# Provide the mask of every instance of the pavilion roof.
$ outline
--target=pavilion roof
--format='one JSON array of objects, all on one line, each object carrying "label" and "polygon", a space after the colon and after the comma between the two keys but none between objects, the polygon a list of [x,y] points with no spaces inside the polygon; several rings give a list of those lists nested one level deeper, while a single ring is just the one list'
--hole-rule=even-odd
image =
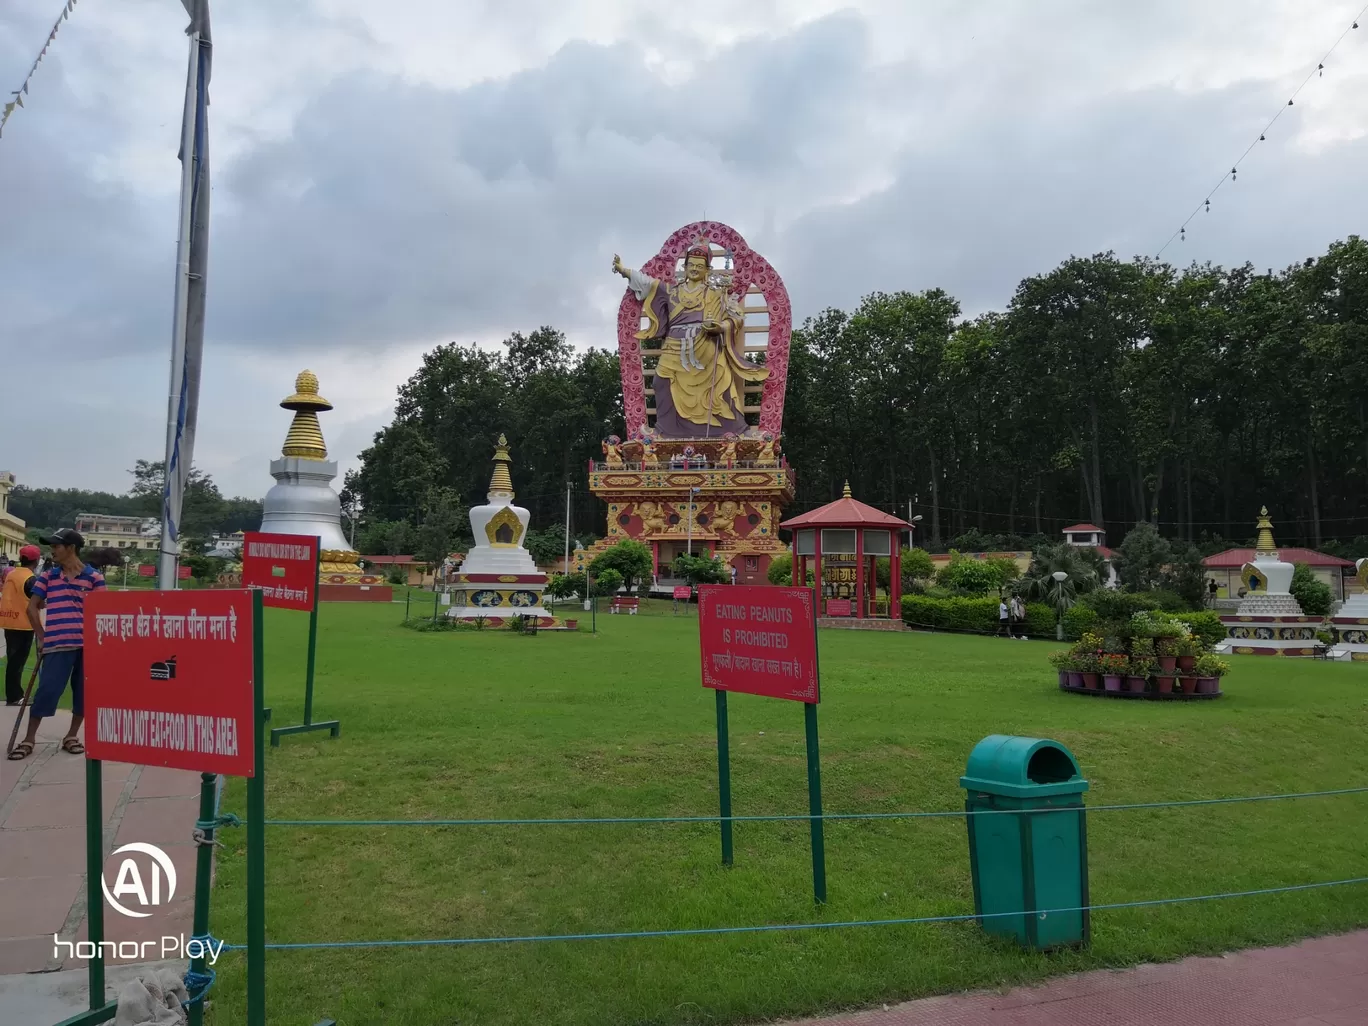
[{"label": "pavilion roof", "polygon": [[1076,533],[1089,532],[1094,533],[1101,532],[1102,528],[1089,523],[1082,523],[1063,528],[1061,533]]},{"label": "pavilion roof", "polygon": [[910,528],[911,524],[907,521],[872,507],[851,497],[848,481],[844,489],[843,497],[819,508],[781,522],[780,527],[786,529],[802,527],[844,527],[859,528],[863,527]]},{"label": "pavilion roof", "polygon": [[[1355,565],[1353,561],[1301,547],[1279,547],[1277,551],[1279,560],[1289,563],[1305,563],[1310,566],[1335,567],[1351,567]],[[1202,559],[1204,566],[1211,569],[1241,568],[1247,563],[1255,561],[1258,556],[1255,548],[1232,548]]]}]

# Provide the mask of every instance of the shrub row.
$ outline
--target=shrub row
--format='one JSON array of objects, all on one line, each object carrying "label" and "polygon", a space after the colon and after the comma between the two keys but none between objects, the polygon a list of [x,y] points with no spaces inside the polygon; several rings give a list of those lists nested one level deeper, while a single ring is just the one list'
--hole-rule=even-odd
[{"label": "shrub row", "polygon": [[[999,604],[997,598],[934,598],[916,595],[902,596],[902,618],[909,626],[939,630],[987,633],[991,634],[1001,630],[998,615]],[[1054,635],[1054,613],[1049,605],[1042,603],[1027,603],[1025,632],[1033,636],[1050,637]]]},{"label": "shrub row", "polygon": [[[1162,612],[1165,617],[1187,624],[1208,649],[1227,637],[1227,631],[1218,614],[1212,611],[1191,612]],[[1076,641],[1087,631],[1099,632],[1104,622],[1103,617],[1093,608],[1080,602],[1071,607],[1064,615],[1062,622],[1066,639]],[[1128,614],[1124,620],[1107,619],[1107,623],[1125,623],[1129,618]]]}]

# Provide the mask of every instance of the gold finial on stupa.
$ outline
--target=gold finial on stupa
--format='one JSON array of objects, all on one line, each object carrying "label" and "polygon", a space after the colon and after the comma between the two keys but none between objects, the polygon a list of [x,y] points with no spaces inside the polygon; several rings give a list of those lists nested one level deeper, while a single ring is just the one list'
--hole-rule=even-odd
[{"label": "gold finial on stupa", "polygon": [[1267,555],[1276,555],[1276,549],[1272,532],[1272,525],[1267,507],[1263,506],[1260,511],[1259,519],[1257,523],[1256,556]]},{"label": "gold finial on stupa", "polygon": [[318,377],[307,369],[300,372],[295,381],[295,393],[280,402],[280,407],[296,412],[281,452],[284,456],[323,461],[327,459],[326,445],[317,419],[317,413],[333,409],[332,404],[318,394]]},{"label": "gold finial on stupa", "polygon": [[844,483],[842,498],[851,498],[852,494],[848,479]]},{"label": "gold finial on stupa", "polygon": [[511,499],[514,493],[509,469],[511,462],[508,450],[508,443],[505,435],[501,433],[498,440],[494,457],[494,470],[492,475],[488,493],[490,498],[506,496]]}]

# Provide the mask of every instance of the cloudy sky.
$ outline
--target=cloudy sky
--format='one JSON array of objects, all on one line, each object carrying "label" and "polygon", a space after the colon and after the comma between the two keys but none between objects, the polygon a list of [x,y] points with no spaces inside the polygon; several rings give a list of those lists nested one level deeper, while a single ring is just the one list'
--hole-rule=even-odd
[{"label": "cloudy sky", "polygon": [[[612,345],[621,282],[608,272],[614,251],[639,266],[677,226],[706,216],[733,224],[785,276],[798,318],[878,289],[945,287],[972,313],[1005,306],[1018,280],[1078,252],[1156,253],[1353,18],[1362,0],[1151,0],[1123,5],[1101,0],[713,0],[651,5],[612,0],[298,0],[217,0],[210,119],[214,183],[206,359],[196,460],[230,494],[263,495],[290,416],[277,407],[301,367],[313,368],[337,409],[322,421],[333,454],[347,468],[391,414],[394,393],[427,348],[450,339],[495,344],[510,332],[552,323],[582,345]],[[162,454],[179,174],[176,156],[187,51],[179,0],[81,0],[34,77],[29,97],[0,137],[0,464],[28,484],[126,489],[133,460]],[[1368,25],[1348,37],[1215,200],[1164,258],[1283,267],[1365,227],[1368,108]],[[16,89],[60,9],[60,0],[4,0],[0,7],[0,90]]]}]

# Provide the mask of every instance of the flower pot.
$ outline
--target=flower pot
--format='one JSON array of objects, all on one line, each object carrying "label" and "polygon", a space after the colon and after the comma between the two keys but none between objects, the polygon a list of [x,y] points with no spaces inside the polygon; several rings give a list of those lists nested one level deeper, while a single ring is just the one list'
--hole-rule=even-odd
[{"label": "flower pot", "polygon": [[1195,664],[1196,656],[1177,656],[1177,668],[1180,670],[1192,670]]},{"label": "flower pot", "polygon": [[1197,680],[1197,694],[1216,694],[1219,690],[1219,677],[1199,677]]},{"label": "flower pot", "polygon": [[1132,693],[1144,693],[1146,682],[1146,678],[1139,676],[1129,676],[1127,679],[1128,687],[1128,691]]},{"label": "flower pot", "polygon": [[1068,671],[1062,670],[1058,670],[1058,684],[1061,689],[1067,688],[1069,676]]},{"label": "flower pot", "polygon": [[1123,678],[1119,675],[1111,674],[1106,674],[1103,679],[1104,681],[1104,689],[1109,692],[1120,692],[1122,689],[1122,682]]},{"label": "flower pot", "polygon": [[569,630],[577,630],[578,622],[576,619],[566,619],[564,623],[565,628]]},{"label": "flower pot", "polygon": [[1167,671],[1171,673],[1176,668],[1177,657],[1170,655],[1159,655],[1157,658],[1158,665],[1161,671]]},{"label": "flower pot", "polygon": [[1190,676],[1182,676],[1180,679],[1181,691],[1185,694],[1195,694],[1197,690],[1197,678]]},{"label": "flower pot", "polygon": [[1157,692],[1163,694],[1172,693],[1174,680],[1173,676],[1167,676],[1159,675],[1154,678]]},{"label": "flower pot", "polygon": [[1081,672],[1077,671],[1068,671],[1068,687],[1073,688],[1083,688],[1083,676]]},{"label": "flower pot", "polygon": [[1083,679],[1083,684],[1086,689],[1095,690],[1099,688],[1099,674],[1094,672],[1083,672],[1081,675]]}]

